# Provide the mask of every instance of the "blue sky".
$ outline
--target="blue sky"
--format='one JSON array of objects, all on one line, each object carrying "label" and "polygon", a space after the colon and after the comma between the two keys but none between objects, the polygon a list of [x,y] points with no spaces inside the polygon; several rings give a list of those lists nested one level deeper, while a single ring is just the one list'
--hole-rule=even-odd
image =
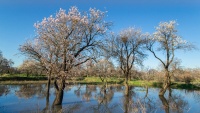
[{"label": "blue sky", "polygon": [[[193,43],[199,48],[200,40],[200,1],[196,0],[31,0],[0,0],[0,49],[3,53],[6,58],[11,59],[15,62],[14,66],[18,66],[23,62],[24,56],[20,55],[18,50],[19,46],[23,44],[26,40],[34,37],[35,35],[33,24],[38,21],[41,21],[44,17],[48,17],[55,14],[61,8],[68,10],[72,6],[77,6],[80,11],[88,11],[89,8],[94,8],[94,7],[103,11],[108,11],[106,20],[114,23],[112,30],[116,33],[128,27],[136,27],[142,29],[143,32],[148,32],[153,33],[155,30],[155,28],[160,22],[172,20],[176,20],[179,24],[178,29],[178,33],[184,39]],[[200,67],[200,62],[199,58],[200,54],[200,51],[196,51],[184,52],[179,51],[176,53],[176,57],[181,58],[183,67],[193,68]],[[150,67],[157,68],[159,63],[152,55],[148,55],[150,56],[144,61],[144,65]]]}]

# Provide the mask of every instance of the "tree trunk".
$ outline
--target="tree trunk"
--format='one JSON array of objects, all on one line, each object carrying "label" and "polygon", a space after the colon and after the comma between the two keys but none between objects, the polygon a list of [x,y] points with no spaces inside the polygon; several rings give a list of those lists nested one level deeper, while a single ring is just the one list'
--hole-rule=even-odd
[{"label": "tree trunk", "polygon": [[166,91],[169,87],[171,84],[171,82],[169,72],[167,69],[165,72],[165,77],[164,81],[163,86],[160,91],[159,94],[159,95],[163,96],[164,95]]},{"label": "tree trunk", "polygon": [[129,93],[129,88],[128,84],[125,84],[125,95],[128,95]]},{"label": "tree trunk", "polygon": [[159,97],[164,107],[165,111],[165,113],[169,113],[169,104],[165,97],[160,95],[159,96]]},{"label": "tree trunk", "polygon": [[27,78],[29,75],[29,71],[26,72]]},{"label": "tree trunk", "polygon": [[124,104],[124,113],[129,113],[129,107],[130,101],[129,103],[130,93],[130,89],[127,83],[125,86],[124,99],[125,97]]},{"label": "tree trunk", "polygon": [[[57,106],[52,106],[52,111],[50,112],[55,113],[63,113],[64,112],[62,108],[62,105],[55,105]],[[48,113],[49,113],[49,112],[48,111]]]},{"label": "tree trunk", "polygon": [[46,107],[41,111],[44,113],[49,112],[49,96],[50,92],[49,94],[50,88],[50,83],[51,79],[49,74],[48,76],[47,88],[46,97]]},{"label": "tree trunk", "polygon": [[125,75],[125,85],[128,85],[128,72],[126,72]]},{"label": "tree trunk", "polygon": [[148,86],[146,86],[146,90],[145,99],[148,95]]},{"label": "tree trunk", "polygon": [[46,92],[47,94],[46,99],[47,97],[49,101],[49,96],[50,86],[51,78],[52,77],[48,76],[47,88],[47,92]]},{"label": "tree trunk", "polygon": [[172,96],[172,91],[170,87],[168,88],[169,94],[169,98],[173,97]]},{"label": "tree trunk", "polygon": [[51,77],[51,70],[48,74],[48,79],[47,86],[47,90],[46,94],[47,92],[46,101],[48,99],[49,101],[49,93],[50,89]]},{"label": "tree trunk", "polygon": [[107,91],[107,89],[106,91],[107,87],[106,84],[104,84],[101,89],[103,91],[104,95],[105,98]]},{"label": "tree trunk", "polygon": [[60,90],[56,91],[56,97],[54,101],[53,105],[61,105],[62,104],[63,96],[63,90],[62,89],[58,89]]},{"label": "tree trunk", "polygon": [[65,85],[65,80],[63,79],[59,80],[56,80],[54,83],[56,90],[56,97],[53,103],[53,105],[61,105],[62,103],[64,91]]},{"label": "tree trunk", "polygon": [[46,106],[45,107],[42,111],[42,113],[49,113],[50,112],[49,105],[49,94],[47,94],[46,99]]}]

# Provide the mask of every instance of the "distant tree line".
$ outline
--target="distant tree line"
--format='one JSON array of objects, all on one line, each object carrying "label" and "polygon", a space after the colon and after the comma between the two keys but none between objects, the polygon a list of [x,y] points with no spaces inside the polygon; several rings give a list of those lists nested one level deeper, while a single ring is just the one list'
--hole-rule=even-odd
[{"label": "distant tree line", "polygon": [[15,68],[12,67],[14,63],[11,59],[8,59],[4,57],[2,51],[0,51],[0,75],[8,73],[9,74],[11,74],[15,72]]}]

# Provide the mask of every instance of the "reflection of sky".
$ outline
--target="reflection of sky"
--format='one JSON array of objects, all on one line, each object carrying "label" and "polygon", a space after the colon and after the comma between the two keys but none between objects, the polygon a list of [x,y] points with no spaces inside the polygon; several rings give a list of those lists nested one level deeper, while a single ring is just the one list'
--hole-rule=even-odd
[{"label": "reflection of sky", "polygon": [[[0,97],[0,112],[6,113],[13,112],[28,112],[36,110],[43,111],[41,110],[45,108],[46,102],[45,97],[42,98],[37,95],[33,95],[33,96],[29,98],[17,97],[16,92],[20,90],[20,85],[16,85],[15,87],[11,87],[8,85],[10,89],[10,91],[8,95],[4,95]],[[82,85],[80,89],[81,95],[82,96],[78,97],[73,93],[80,87],[76,86],[71,86],[65,90],[64,94],[63,103],[63,109],[68,110],[71,108],[77,107],[77,111],[75,108],[75,112],[93,112],[93,110],[98,108],[98,101],[97,101],[95,96],[99,95],[100,87],[95,88],[97,89],[96,91],[92,91],[92,96],[89,101],[84,100],[82,97],[85,92],[86,86]],[[181,100],[177,100],[177,98],[174,98],[174,100],[183,102],[188,103],[189,111],[190,112],[194,113],[195,112],[199,112],[200,99],[199,97],[200,91],[192,91],[182,90],[172,89],[172,97],[180,97]],[[109,108],[113,107],[112,112],[122,112],[123,106],[123,99],[125,99],[124,95],[123,90],[119,90],[117,91],[116,87],[113,87],[114,93],[112,100],[108,103],[108,108]],[[164,112],[162,108],[163,108],[162,103],[158,97],[159,88],[149,88],[148,99],[146,97],[144,102],[150,102],[147,100],[149,99],[153,102],[149,103],[155,107],[156,107],[156,112]],[[145,96],[146,90],[145,88],[138,87],[134,87],[132,90],[133,94],[132,101],[135,103],[139,102],[139,100],[142,104],[144,101],[143,101]],[[51,106],[55,97],[54,92],[54,88],[51,88],[50,102],[50,106]],[[99,105],[101,109],[105,109],[105,104],[100,104],[102,105]],[[168,98],[168,91],[167,91],[165,96],[167,100]],[[23,92],[27,93],[26,91]],[[46,90],[46,88],[43,89]],[[188,111],[183,111],[186,112]]]}]

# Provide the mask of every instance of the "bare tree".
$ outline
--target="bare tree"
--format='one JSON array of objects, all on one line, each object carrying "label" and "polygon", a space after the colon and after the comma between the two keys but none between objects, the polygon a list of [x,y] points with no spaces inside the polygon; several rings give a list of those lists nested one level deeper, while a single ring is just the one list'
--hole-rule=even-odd
[{"label": "bare tree", "polygon": [[71,7],[68,13],[62,9],[57,13],[55,17],[51,16],[48,18],[44,18],[41,22],[37,22],[35,25],[37,33],[37,37],[32,41],[26,43],[20,47],[21,52],[39,61],[48,71],[52,76],[53,74],[55,79],[54,84],[56,91],[56,98],[53,105],[58,105],[62,103],[63,94],[63,90],[65,87],[65,82],[66,78],[70,77],[70,73],[73,68],[76,68],[90,59],[94,59],[95,53],[99,51],[99,48],[104,40],[103,41],[103,36],[106,32],[111,24],[104,21],[105,16],[105,12],[100,11],[96,9],[90,9],[89,12],[81,13],[79,12],[77,7]]},{"label": "bare tree", "polygon": [[128,80],[129,76],[130,76],[131,70],[136,63],[138,64],[142,64],[142,62],[145,57],[145,56],[144,52],[142,48],[145,42],[144,39],[143,35],[140,30],[133,28],[129,28],[119,32],[121,33],[117,36],[113,36],[109,41],[109,45],[112,52],[112,57],[116,59],[116,61],[118,61],[120,69],[122,70],[125,78],[125,84],[128,84]]},{"label": "bare tree", "polygon": [[[171,77],[169,68],[172,63],[174,59],[176,49],[177,50],[190,50],[194,48],[194,46],[181,38],[181,37],[177,35],[176,25],[177,25],[176,21],[170,21],[168,22],[161,22],[157,28],[156,26],[156,32],[152,35],[154,36],[148,36],[147,41],[148,39],[148,42],[146,46],[149,51],[153,54],[155,58],[159,60],[162,64],[164,68],[165,72],[165,77],[162,89],[160,90],[159,95],[164,95],[164,94],[171,83]],[[164,55],[165,59],[162,59],[162,57],[158,56],[157,52],[162,52]]]},{"label": "bare tree", "polygon": [[11,59],[8,59],[4,57],[1,51],[0,52],[0,74],[9,73],[10,73],[11,68],[14,63]]}]

